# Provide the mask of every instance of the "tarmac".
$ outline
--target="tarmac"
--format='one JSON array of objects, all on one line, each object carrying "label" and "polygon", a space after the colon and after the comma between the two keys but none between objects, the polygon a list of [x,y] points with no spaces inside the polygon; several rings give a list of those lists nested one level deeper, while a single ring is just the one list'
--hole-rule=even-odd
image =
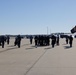
[{"label": "tarmac", "polygon": [[23,39],[21,43],[21,48],[19,48],[16,46],[14,46],[14,40],[16,40],[12,38],[11,40],[10,38],[10,43],[8,46],[6,42],[5,44],[5,48],[1,48],[1,45],[0,48],[0,75],[76,75],[76,39],[73,40],[73,47],[71,48],[70,49],[69,44],[66,44],[65,39],[60,39],[60,44],[59,46],[55,46],[53,49],[50,44],[50,46],[45,46],[37,47],[37,48],[34,46],[34,40],[32,45],[30,45],[29,39]]}]

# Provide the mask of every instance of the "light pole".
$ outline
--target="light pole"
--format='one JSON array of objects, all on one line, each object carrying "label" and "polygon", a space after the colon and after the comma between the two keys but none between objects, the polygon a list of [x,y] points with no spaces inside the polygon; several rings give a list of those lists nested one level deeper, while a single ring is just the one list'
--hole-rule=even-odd
[{"label": "light pole", "polygon": [[48,25],[47,27],[47,36],[48,34]]}]

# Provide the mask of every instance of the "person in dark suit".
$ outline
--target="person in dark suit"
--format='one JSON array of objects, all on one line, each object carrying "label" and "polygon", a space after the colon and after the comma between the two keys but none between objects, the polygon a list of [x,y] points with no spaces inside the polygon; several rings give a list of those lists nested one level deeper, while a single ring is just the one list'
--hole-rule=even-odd
[{"label": "person in dark suit", "polygon": [[1,39],[1,43],[3,49],[4,48],[5,40],[5,36],[3,34],[0,39]]},{"label": "person in dark suit", "polygon": [[58,34],[56,38],[57,39],[56,42],[58,47],[59,43],[59,36]]},{"label": "person in dark suit", "polygon": [[51,39],[52,39],[51,45],[52,43],[52,47],[53,49],[56,42],[56,36],[52,35]]},{"label": "person in dark suit", "polygon": [[69,38],[68,34],[65,38],[66,38],[66,44],[68,44]]},{"label": "person in dark suit", "polygon": [[0,37],[0,47],[1,45],[1,35]]},{"label": "person in dark suit", "polygon": [[17,37],[15,37],[14,47],[15,46],[17,45]]},{"label": "person in dark suit", "polygon": [[37,49],[38,41],[38,37],[36,35],[34,39],[35,39],[35,45]]},{"label": "person in dark suit", "polygon": [[21,42],[21,36],[19,34],[15,39],[14,46],[16,46],[17,44],[18,48],[20,48]]},{"label": "person in dark suit", "polygon": [[7,43],[9,46],[10,39],[9,34],[7,37]]},{"label": "person in dark suit", "polygon": [[73,38],[72,35],[70,35],[69,40],[70,47],[72,47]]},{"label": "person in dark suit", "polygon": [[31,35],[30,38],[30,44],[32,44],[33,37]]},{"label": "person in dark suit", "polygon": [[19,34],[17,37],[18,48],[20,48],[21,42],[21,36]]}]

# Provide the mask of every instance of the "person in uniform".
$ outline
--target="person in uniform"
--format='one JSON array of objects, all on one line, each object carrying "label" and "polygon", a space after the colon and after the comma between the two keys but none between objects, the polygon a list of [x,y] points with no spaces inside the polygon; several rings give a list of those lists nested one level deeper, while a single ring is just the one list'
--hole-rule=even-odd
[{"label": "person in uniform", "polygon": [[10,38],[8,34],[7,39],[7,44],[9,45]]},{"label": "person in uniform", "polygon": [[1,45],[1,35],[0,37],[0,47]]},{"label": "person in uniform", "polygon": [[66,44],[68,44],[69,37],[67,35],[66,38]]},{"label": "person in uniform", "polygon": [[17,37],[15,37],[14,47],[15,46],[17,45]]},{"label": "person in uniform", "polygon": [[57,35],[57,40],[56,41],[58,47],[59,44],[59,35]]},{"label": "person in uniform", "polygon": [[52,47],[53,49],[56,42],[56,38],[53,34],[51,38],[52,40],[51,45],[52,43]]},{"label": "person in uniform", "polygon": [[34,39],[35,39],[35,45],[37,49],[38,40],[38,37],[36,35]]},{"label": "person in uniform", "polygon": [[72,35],[70,35],[69,40],[70,47],[72,47],[73,38]]},{"label": "person in uniform", "polygon": [[15,39],[14,46],[16,46],[17,44],[18,48],[20,48],[21,42],[21,36],[19,34]]},{"label": "person in uniform", "polygon": [[3,34],[1,37],[1,42],[2,48],[4,48],[5,40],[5,36]]},{"label": "person in uniform", "polygon": [[30,44],[32,44],[33,37],[31,35],[30,38]]}]

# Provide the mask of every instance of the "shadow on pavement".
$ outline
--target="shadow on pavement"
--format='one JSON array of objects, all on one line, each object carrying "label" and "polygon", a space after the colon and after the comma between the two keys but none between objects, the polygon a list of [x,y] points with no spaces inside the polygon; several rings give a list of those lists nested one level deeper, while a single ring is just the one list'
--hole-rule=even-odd
[{"label": "shadow on pavement", "polygon": [[26,50],[34,49],[36,48],[26,48]]},{"label": "shadow on pavement", "polygon": [[11,46],[7,46],[10,47],[14,47],[14,45],[9,45]]},{"label": "shadow on pavement", "polygon": [[49,48],[43,48],[46,49],[52,49],[52,47],[47,47]]},{"label": "shadow on pavement", "polygon": [[1,51],[0,52],[0,53],[5,52],[10,50],[17,49],[19,47],[15,47],[13,48],[9,48],[5,50]]},{"label": "shadow on pavement", "polygon": [[68,46],[64,46],[64,49],[68,49],[73,47]]}]

